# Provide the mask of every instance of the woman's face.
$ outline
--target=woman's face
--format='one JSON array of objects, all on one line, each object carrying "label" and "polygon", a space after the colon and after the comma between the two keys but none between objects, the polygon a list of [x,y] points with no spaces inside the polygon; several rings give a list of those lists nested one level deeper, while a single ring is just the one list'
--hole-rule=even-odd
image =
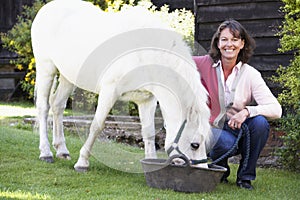
[{"label": "woman's face", "polygon": [[220,36],[218,43],[218,47],[221,53],[221,59],[231,60],[235,60],[236,62],[239,53],[240,51],[244,46],[244,40],[243,40],[240,38],[235,37],[231,32],[229,28],[225,28],[225,29],[221,31]]}]

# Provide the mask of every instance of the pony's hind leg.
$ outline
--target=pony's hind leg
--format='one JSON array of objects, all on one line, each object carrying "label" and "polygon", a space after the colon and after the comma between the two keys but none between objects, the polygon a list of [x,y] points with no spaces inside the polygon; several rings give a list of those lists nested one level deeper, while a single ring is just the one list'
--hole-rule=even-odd
[{"label": "pony's hind leg", "polygon": [[142,131],[141,131],[143,139],[145,151],[145,158],[157,158],[155,144],[155,127],[154,120],[155,110],[157,106],[157,101],[156,99],[153,95],[148,101],[144,101],[140,103],[138,103],[139,115],[141,121]]},{"label": "pony's hind leg", "polygon": [[90,129],[88,137],[80,151],[80,155],[78,160],[76,164],[74,165],[74,169],[79,172],[85,172],[87,171],[89,166],[89,162],[88,160],[91,154],[92,147],[95,141],[99,134],[103,129],[104,128],[105,120],[109,112],[114,104],[116,100],[115,89],[114,87],[101,87],[104,88],[100,91],[98,100],[98,104],[94,118],[90,127]]},{"label": "pony's hind leg", "polygon": [[35,89],[36,95],[37,121],[38,119],[39,132],[40,142],[39,144],[40,154],[39,158],[44,161],[49,162],[53,162],[53,155],[50,149],[50,144],[48,138],[48,130],[47,123],[49,108],[50,108],[49,103],[49,96],[53,81],[54,77],[57,72],[56,68],[51,61],[41,61],[36,58],[36,82]]},{"label": "pony's hind leg", "polygon": [[66,78],[61,75],[60,75],[57,87],[52,87],[54,91],[51,91],[50,99],[50,103],[51,109],[53,113],[53,147],[55,148],[56,152],[56,157],[70,160],[71,158],[68,149],[67,149],[64,135],[63,126],[63,113],[66,106],[67,101],[74,88],[73,84],[69,82]]}]

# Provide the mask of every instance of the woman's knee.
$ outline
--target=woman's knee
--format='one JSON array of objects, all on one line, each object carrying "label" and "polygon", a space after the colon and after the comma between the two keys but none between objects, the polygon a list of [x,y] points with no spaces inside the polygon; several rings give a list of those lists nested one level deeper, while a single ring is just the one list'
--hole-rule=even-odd
[{"label": "woman's knee", "polygon": [[265,117],[260,115],[259,116],[253,117],[253,123],[256,124],[254,125],[265,129],[269,129],[269,123]]},{"label": "woman's knee", "polygon": [[[231,149],[234,144],[235,144],[236,138],[234,135],[228,132],[223,130],[219,136],[217,141],[214,145],[209,155],[214,160],[221,156]],[[232,151],[235,152],[235,151],[236,150]]]},{"label": "woman's knee", "polygon": [[264,116],[258,115],[260,116],[258,116],[248,119],[248,124],[247,122],[248,127],[252,133],[252,134],[256,134],[258,136],[264,137],[268,137],[270,128],[269,122],[267,120]]}]

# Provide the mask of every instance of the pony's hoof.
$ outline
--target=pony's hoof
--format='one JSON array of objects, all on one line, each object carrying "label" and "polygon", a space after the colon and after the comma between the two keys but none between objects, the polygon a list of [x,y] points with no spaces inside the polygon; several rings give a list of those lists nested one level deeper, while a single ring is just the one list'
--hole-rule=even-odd
[{"label": "pony's hoof", "polygon": [[44,157],[40,157],[40,160],[48,163],[53,163],[54,161],[53,157],[51,156],[48,156]]},{"label": "pony's hoof", "polygon": [[58,154],[56,157],[61,159],[70,160],[71,160],[70,154]]},{"label": "pony's hoof", "polygon": [[74,167],[75,171],[82,173],[87,172],[88,171],[88,167]]}]

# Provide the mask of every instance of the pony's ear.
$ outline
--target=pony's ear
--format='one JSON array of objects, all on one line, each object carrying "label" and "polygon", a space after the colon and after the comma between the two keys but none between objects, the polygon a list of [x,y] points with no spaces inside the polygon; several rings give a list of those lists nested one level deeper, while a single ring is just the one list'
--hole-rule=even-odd
[{"label": "pony's ear", "polygon": [[191,123],[197,123],[198,121],[199,116],[197,111],[192,107],[191,106],[188,110],[187,115],[187,121]]}]

